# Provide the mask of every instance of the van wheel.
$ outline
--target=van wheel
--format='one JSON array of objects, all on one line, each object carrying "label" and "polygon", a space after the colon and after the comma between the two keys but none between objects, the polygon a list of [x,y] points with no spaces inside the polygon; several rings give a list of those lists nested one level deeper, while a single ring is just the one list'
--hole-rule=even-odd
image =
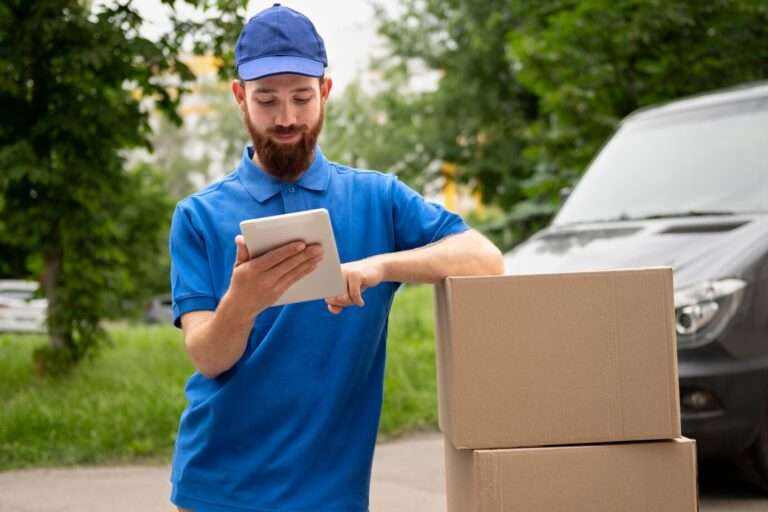
[{"label": "van wheel", "polygon": [[756,439],[752,444],[734,459],[745,479],[757,487],[763,492],[768,494],[768,421],[764,421]]}]

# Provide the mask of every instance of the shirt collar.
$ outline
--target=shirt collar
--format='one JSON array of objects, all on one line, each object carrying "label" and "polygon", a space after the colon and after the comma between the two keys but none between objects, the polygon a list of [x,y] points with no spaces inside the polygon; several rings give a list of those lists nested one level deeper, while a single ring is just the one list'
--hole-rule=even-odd
[{"label": "shirt collar", "polygon": [[[262,203],[278,193],[285,186],[291,184],[280,180],[267,173],[252,160],[253,148],[250,144],[245,146],[240,164],[237,171],[239,179],[248,192],[258,201]],[[315,146],[314,158],[312,163],[295,184],[305,189],[316,191],[323,191],[327,190],[330,177],[330,172],[327,161],[321,151],[319,146]]]}]

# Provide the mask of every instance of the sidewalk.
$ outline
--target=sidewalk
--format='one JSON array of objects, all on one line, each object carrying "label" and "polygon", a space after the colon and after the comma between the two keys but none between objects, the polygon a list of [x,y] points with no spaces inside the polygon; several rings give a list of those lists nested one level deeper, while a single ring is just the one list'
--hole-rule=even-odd
[{"label": "sidewalk", "polygon": [[[0,512],[172,512],[176,510],[169,502],[169,466],[127,466],[69,469],[53,469],[0,472]],[[441,433],[412,435],[400,440],[377,445],[374,462],[370,507],[372,512],[445,512],[443,450]],[[705,512],[765,512],[768,508],[768,498],[735,479],[732,471],[724,467],[700,480],[700,511]]]},{"label": "sidewalk", "polygon": [[[177,510],[169,502],[170,486],[168,479],[170,468],[166,466],[128,466],[112,467],[26,470],[0,473],[0,512],[120,512],[166,512]],[[436,512],[445,510],[442,437],[439,433],[414,435],[402,440],[376,445],[372,482],[370,507],[372,511],[403,512]]]}]

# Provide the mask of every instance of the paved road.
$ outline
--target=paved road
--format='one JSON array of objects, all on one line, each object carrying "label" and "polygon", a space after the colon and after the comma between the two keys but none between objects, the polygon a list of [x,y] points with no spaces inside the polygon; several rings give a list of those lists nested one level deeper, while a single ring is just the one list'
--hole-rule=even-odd
[{"label": "paved road", "polygon": [[[168,466],[129,466],[127,467],[33,470],[0,473],[0,511],[5,512],[141,512],[166,512],[174,510],[169,501]],[[371,497],[371,510],[375,512],[441,512],[445,510],[444,495],[442,437],[438,434],[423,434],[409,437],[403,440],[378,445],[375,456]],[[768,511],[768,500],[734,478],[734,469],[728,466],[708,466],[703,469],[700,481],[701,512],[737,512]]]}]

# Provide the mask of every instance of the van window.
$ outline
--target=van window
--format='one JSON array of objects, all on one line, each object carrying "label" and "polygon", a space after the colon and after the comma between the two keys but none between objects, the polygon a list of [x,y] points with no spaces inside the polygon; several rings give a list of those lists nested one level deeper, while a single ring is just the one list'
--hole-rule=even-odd
[{"label": "van window", "polygon": [[704,108],[625,123],[598,155],[554,220],[553,224],[646,218],[688,212],[751,212],[768,210],[768,100],[763,99]]}]

